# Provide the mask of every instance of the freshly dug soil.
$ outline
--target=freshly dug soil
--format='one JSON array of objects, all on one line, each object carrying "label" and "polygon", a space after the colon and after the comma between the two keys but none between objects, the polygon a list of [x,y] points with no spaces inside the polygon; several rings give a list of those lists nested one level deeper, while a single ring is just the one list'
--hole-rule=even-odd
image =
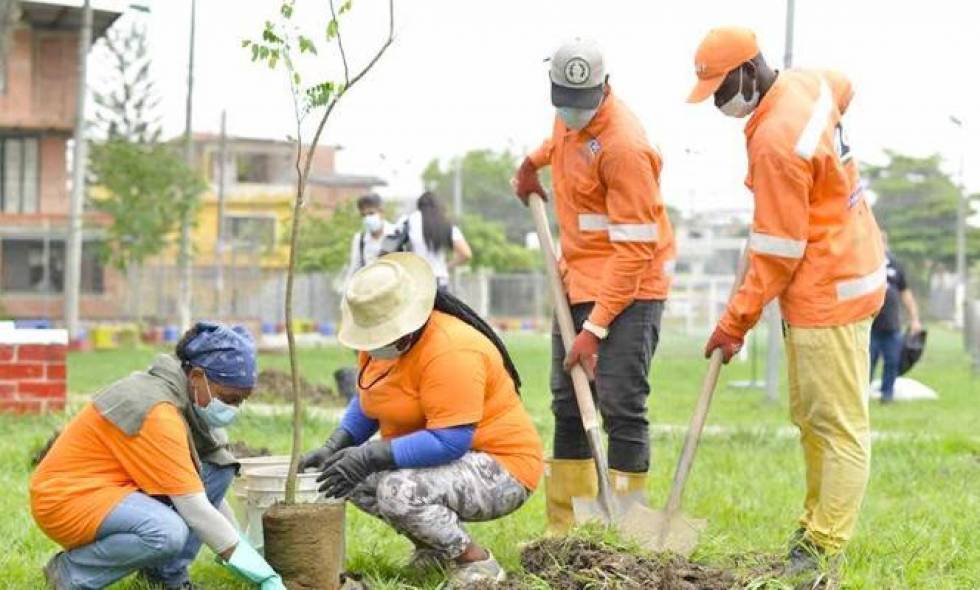
[{"label": "freshly dug soil", "polygon": [[263,447],[254,448],[242,441],[236,441],[228,444],[228,450],[237,458],[263,457],[271,455],[272,453],[269,448]]},{"label": "freshly dug soil", "polygon": [[[525,572],[547,583],[555,590],[591,590],[600,589],[633,590],[728,590],[739,585],[736,576],[731,572],[694,563],[677,556],[665,556],[661,559],[636,555],[590,540],[569,537],[540,540],[523,549],[521,562]],[[476,586],[485,590],[525,590],[532,587],[520,580],[518,575],[501,584]]]},{"label": "freshly dug soil", "polygon": [[32,468],[37,466],[44,458],[48,453],[62,431],[60,429],[56,429],[42,446],[33,448],[30,454],[30,465]]},{"label": "freshly dug soil", "polygon": [[[250,399],[263,402],[274,403],[292,402],[291,376],[289,372],[272,369],[265,369],[260,372],[254,392]],[[300,391],[304,400],[310,403],[329,406],[346,406],[346,400],[327,385],[313,384],[300,376]]]},{"label": "freshly dug soil", "polygon": [[345,553],[345,503],[321,504],[284,504],[278,503],[269,508],[263,516],[264,548],[266,561],[281,575],[288,590],[337,590],[340,586]]}]

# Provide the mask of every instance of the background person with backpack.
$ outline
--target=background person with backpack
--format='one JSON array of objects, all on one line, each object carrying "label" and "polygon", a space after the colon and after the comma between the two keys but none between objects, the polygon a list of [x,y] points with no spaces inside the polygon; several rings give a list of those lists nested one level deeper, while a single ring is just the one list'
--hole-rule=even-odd
[{"label": "background person with backpack", "polygon": [[352,237],[349,262],[346,270],[344,282],[345,287],[355,272],[377,259],[381,253],[382,245],[385,236],[394,232],[396,227],[384,219],[384,213],[382,207],[382,200],[380,196],[372,193],[360,197],[357,201],[357,207],[362,219],[362,229]]},{"label": "background person with backpack", "polygon": [[398,251],[410,251],[426,260],[433,269],[439,290],[449,290],[449,274],[452,269],[468,262],[472,257],[472,251],[462,232],[447,215],[442,204],[434,193],[426,191],[418,198],[416,211],[401,218],[397,224],[391,247],[384,248],[385,252]]}]

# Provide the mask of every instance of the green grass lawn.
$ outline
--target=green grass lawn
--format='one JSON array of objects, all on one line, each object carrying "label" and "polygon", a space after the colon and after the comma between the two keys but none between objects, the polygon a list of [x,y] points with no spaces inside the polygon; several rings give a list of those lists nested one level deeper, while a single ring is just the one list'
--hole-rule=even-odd
[{"label": "green grass lawn", "polygon": [[[934,328],[926,357],[911,375],[940,391],[940,401],[871,407],[874,431],[897,436],[882,436],[875,441],[870,487],[856,535],[848,549],[844,578],[846,587],[873,589],[911,588],[934,589],[980,589],[980,436],[977,388],[957,334]],[[754,552],[781,553],[794,526],[803,497],[803,464],[796,438],[787,435],[788,417],[784,386],[779,403],[766,404],[761,391],[728,389],[725,382],[749,377],[748,362],[725,368],[708,424],[727,428],[703,440],[685,496],[685,512],[711,521],[694,559],[722,565]],[[12,542],[0,555],[0,588],[42,588],[39,569],[56,548],[31,522],[26,493],[30,454],[66,416],[54,415],[39,417],[0,416],[0,512],[0,537]],[[699,355],[703,340],[667,330],[653,367],[650,412],[653,423],[687,426],[707,363]],[[352,508],[348,511],[348,568],[366,573],[374,588],[432,588],[440,581],[434,577],[418,578],[401,568],[411,547],[384,526]],[[500,521],[471,526],[477,539],[490,547],[509,570],[519,570],[519,543],[540,537],[545,526],[543,495],[538,493],[517,513]],[[524,379],[524,399],[549,445],[551,426],[548,387],[549,348],[545,337],[521,335],[507,339]],[[146,365],[154,350],[72,354],[69,360],[69,385],[77,403],[102,385]],[[288,419],[244,414],[231,429],[231,438],[285,453],[290,443]],[[654,468],[649,488],[652,502],[663,503],[683,436],[678,432],[661,429],[654,434]],[[334,369],[351,361],[350,353],[337,349],[301,351],[302,374],[314,381],[329,382]],[[246,588],[216,566],[205,548],[194,567],[193,577],[207,588]],[[306,426],[307,447],[313,447],[328,436],[335,424],[309,419]],[[286,356],[264,355],[260,366],[286,368]],[[124,581],[114,588],[139,588],[135,582]]]}]

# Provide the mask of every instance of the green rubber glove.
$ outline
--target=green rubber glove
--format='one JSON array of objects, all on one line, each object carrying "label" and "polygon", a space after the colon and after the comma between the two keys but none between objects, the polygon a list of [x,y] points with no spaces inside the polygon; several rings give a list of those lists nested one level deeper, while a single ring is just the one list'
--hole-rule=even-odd
[{"label": "green rubber glove", "polygon": [[219,562],[225,567],[239,576],[259,585],[262,590],[287,590],[280,577],[264,559],[244,538],[240,537],[237,545],[229,560],[225,562],[219,558]]}]

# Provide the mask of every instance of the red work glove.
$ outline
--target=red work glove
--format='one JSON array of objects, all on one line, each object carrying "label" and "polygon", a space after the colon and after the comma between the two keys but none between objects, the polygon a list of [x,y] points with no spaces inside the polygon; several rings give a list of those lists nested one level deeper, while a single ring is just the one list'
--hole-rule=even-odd
[{"label": "red work glove", "polygon": [[587,375],[590,380],[594,380],[598,354],[599,342],[599,338],[591,332],[583,329],[576,337],[571,348],[567,353],[564,362],[564,367],[566,371],[570,371],[575,364],[581,364]]},{"label": "red work glove", "polygon": [[716,327],[705,347],[705,358],[709,358],[715,349],[721,349],[724,363],[727,364],[731,359],[735,355],[739,352],[743,345],[743,338],[739,337],[733,336],[723,331],[720,327]]},{"label": "red work glove", "polygon": [[513,187],[518,198],[527,206],[529,195],[533,193],[540,195],[543,200],[547,201],[547,195],[539,180],[537,170],[530,158],[525,158],[512,181]]}]

